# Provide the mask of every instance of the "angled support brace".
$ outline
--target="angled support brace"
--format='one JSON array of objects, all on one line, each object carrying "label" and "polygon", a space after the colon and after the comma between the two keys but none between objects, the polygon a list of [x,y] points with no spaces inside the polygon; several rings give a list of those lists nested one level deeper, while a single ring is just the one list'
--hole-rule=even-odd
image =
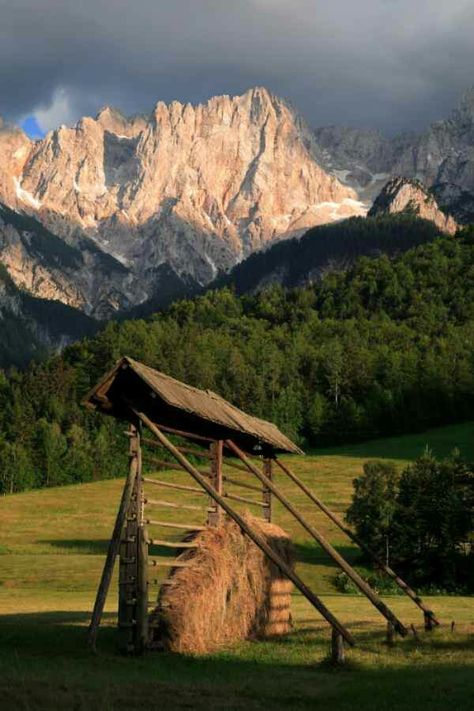
[{"label": "angled support brace", "polygon": [[410,586],[401,578],[372,551],[351,529],[344,525],[340,518],[325,505],[305,484],[288,467],[275,457],[274,461],[277,465],[308,497],[322,511],[355,543],[373,560],[374,564],[396,583],[401,590],[423,611],[426,627],[430,624],[438,625],[440,624],[430,609],[426,607],[422,600]]},{"label": "angled support brace", "polygon": [[312,592],[293,570],[289,567],[260,534],[252,529],[248,524],[213,487],[172,443],[154,423],[143,413],[133,410],[135,414],[139,419],[155,436],[159,441],[192,477],[209,496],[222,508],[277,567],[281,570],[283,574],[291,580],[295,586],[329,623],[346,641],[349,645],[354,646],[354,639],[349,632],[326,607],[322,601]]},{"label": "angled support brace", "polygon": [[226,446],[234,452],[248,468],[272,493],[339,566],[357,586],[361,591],[388,621],[392,623],[396,631],[403,637],[409,632],[403,624],[385,604],[376,593],[319,532],[310,524],[305,519],[299,512],[295,506],[285,497],[271,480],[262,473],[231,440],[226,440]]}]

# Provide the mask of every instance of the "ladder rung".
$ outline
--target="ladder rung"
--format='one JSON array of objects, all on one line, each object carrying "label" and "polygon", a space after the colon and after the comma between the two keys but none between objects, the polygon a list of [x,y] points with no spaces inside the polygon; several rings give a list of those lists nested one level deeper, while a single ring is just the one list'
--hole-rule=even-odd
[{"label": "ladder rung", "polygon": [[259,487],[255,485],[246,483],[247,482],[242,482],[226,476],[224,474],[223,479],[223,480],[230,484],[232,484],[238,487],[239,487],[251,490],[261,493],[262,491],[262,487]]},{"label": "ladder rung", "polygon": [[202,489],[195,487],[190,486],[171,483],[156,479],[152,479],[144,477],[143,480],[144,482],[159,486],[180,490],[188,491],[199,494],[203,495],[207,495],[207,492]]},{"label": "ladder rung", "polygon": [[155,525],[164,527],[169,528],[192,531],[202,531],[206,530],[206,526],[201,525],[187,524],[179,524],[161,521],[157,520],[148,519],[145,521],[147,525]]},{"label": "ladder rung", "polygon": [[166,561],[149,560],[149,565],[152,567],[166,567],[170,568],[179,567],[188,567],[191,562],[183,562],[172,560],[174,561]]},{"label": "ladder rung", "polygon": [[152,545],[161,546],[171,548],[187,548],[185,549],[197,548],[200,546],[194,543],[188,542],[172,542],[164,540],[158,539],[149,539],[147,544]]},{"label": "ladder rung", "polygon": [[269,505],[270,504],[263,503],[260,501],[239,496],[225,492],[222,497],[237,501],[245,503],[252,504],[256,505],[260,507],[268,507]]},{"label": "ladder rung", "polygon": [[178,509],[208,512],[210,508],[203,506],[199,506],[186,504],[178,504],[171,502],[163,500],[154,500],[146,498],[143,502],[147,505],[154,505],[172,508]]}]

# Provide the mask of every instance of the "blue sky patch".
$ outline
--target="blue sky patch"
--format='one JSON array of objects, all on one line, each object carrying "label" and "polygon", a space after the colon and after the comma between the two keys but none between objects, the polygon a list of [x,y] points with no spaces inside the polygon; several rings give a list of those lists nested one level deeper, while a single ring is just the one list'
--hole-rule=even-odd
[{"label": "blue sky patch", "polygon": [[45,133],[40,127],[34,115],[25,118],[23,122],[21,123],[21,127],[23,130],[30,138],[35,139],[44,138]]}]

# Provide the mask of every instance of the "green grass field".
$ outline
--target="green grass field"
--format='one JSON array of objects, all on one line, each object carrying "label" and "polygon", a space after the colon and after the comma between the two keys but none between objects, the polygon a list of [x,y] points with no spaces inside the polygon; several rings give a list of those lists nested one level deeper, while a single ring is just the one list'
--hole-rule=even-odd
[{"label": "green grass field", "polygon": [[[296,543],[299,573],[354,634],[358,646],[347,653],[348,663],[343,670],[332,670],[326,662],[330,636],[328,627],[299,594],[293,596],[294,631],[285,639],[239,643],[216,654],[198,657],[151,653],[142,658],[124,658],[115,652],[116,584],[112,584],[96,657],[85,648],[85,632],[123,483],[122,479],[25,493],[0,500],[0,709],[105,709],[307,709],[428,709],[436,711],[472,709],[474,694],[474,598],[449,596],[429,599],[444,625],[432,633],[423,632],[421,613],[404,595],[384,598],[407,625],[415,624],[420,639],[410,636],[388,649],[384,643],[385,621],[364,597],[337,594],[334,585],[335,567],[280,506],[275,507],[274,520],[288,530]],[[291,458],[291,465],[330,507],[342,514],[350,500],[353,478],[361,473],[364,460],[390,457],[401,467],[428,446],[440,457],[457,447],[468,457],[474,458],[474,423],[429,431],[423,434],[383,440]],[[350,561],[357,561],[357,552],[343,534],[325,519],[280,473],[276,481],[308,517]],[[186,473],[159,474],[186,483]],[[232,477],[246,476],[232,471]]]}]

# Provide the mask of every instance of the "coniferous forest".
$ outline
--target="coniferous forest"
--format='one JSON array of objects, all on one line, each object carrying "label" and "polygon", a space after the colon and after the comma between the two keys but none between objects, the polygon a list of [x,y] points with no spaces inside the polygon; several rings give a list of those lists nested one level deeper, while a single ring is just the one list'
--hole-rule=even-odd
[{"label": "coniferous forest", "polygon": [[346,270],[326,270],[318,284],[289,290],[273,285],[257,294],[237,297],[229,288],[209,292],[193,300],[183,300],[146,320],[111,322],[95,336],[72,345],[60,355],[20,370],[0,371],[0,489],[3,493],[114,476],[123,472],[125,452],[121,426],[82,407],[81,400],[89,388],[121,356],[126,354],[198,387],[212,389],[245,410],[276,422],[287,434],[308,448],[407,432],[472,418],[474,399],[474,232],[467,229],[456,238],[442,237],[397,256],[362,257]]}]

